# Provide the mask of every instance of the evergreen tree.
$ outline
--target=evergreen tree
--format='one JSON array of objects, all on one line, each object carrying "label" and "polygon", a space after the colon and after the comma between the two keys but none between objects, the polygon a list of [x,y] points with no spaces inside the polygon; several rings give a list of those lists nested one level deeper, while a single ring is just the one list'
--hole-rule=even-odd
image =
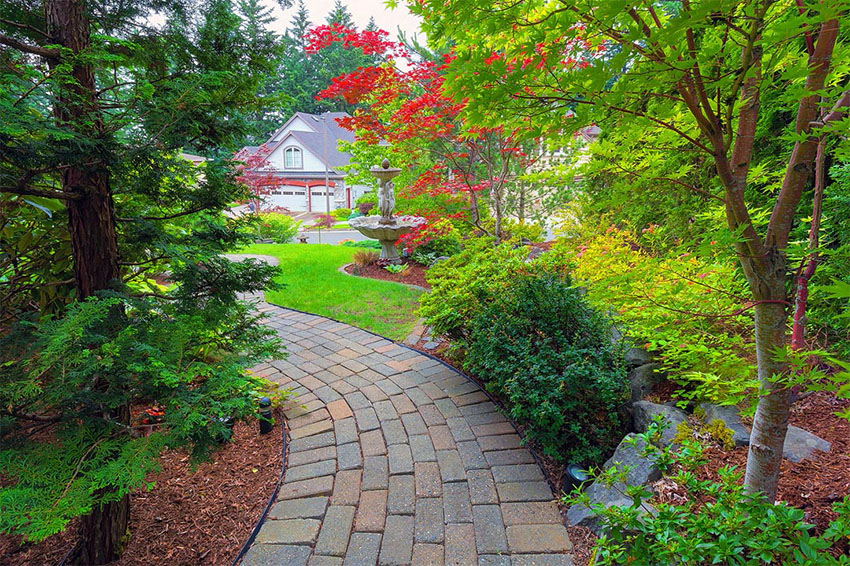
[{"label": "evergreen tree", "polygon": [[[4,321],[18,321],[2,331],[0,347],[0,445],[0,529],[36,541],[63,530],[72,518],[82,516],[79,541],[67,563],[104,564],[119,556],[128,529],[129,493],[143,486],[164,446],[187,446],[195,458],[205,456],[229,430],[221,419],[254,413],[253,395],[264,385],[242,368],[277,350],[271,335],[235,294],[265,288],[275,270],[252,262],[232,264],[219,254],[248,239],[243,222],[228,219],[220,213],[230,203],[250,196],[228,161],[216,157],[199,169],[178,154],[184,148],[210,155],[229,154],[244,137],[257,106],[256,91],[276,53],[264,32],[251,37],[230,0],[156,0],[116,3],[109,0],[46,0],[0,4],[0,213],[5,223],[0,261],[0,289]],[[154,402],[165,407],[165,423],[147,436],[130,419],[131,404]],[[159,285],[154,276],[167,273],[171,285]],[[162,26],[143,25],[155,16],[166,21]],[[255,11],[258,33],[264,15]]]},{"label": "evergreen tree", "polygon": [[326,17],[326,21],[328,25],[337,24],[347,28],[353,28],[354,26],[353,18],[347,6],[340,0],[335,0],[335,3],[332,9]]}]

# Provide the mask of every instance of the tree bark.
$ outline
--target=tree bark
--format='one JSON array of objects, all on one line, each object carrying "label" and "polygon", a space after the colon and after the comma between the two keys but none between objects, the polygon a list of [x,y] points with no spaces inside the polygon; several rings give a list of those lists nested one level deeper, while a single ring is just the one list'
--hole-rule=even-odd
[{"label": "tree bark", "polygon": [[[72,163],[63,164],[60,182],[63,191],[76,196],[66,201],[74,267],[74,275],[78,298],[86,298],[101,290],[107,289],[120,280],[119,262],[114,210],[108,168],[101,158],[98,146],[106,136],[96,92],[96,84],[92,66],[85,61],[85,53],[91,49],[90,26],[84,0],[45,0],[44,7],[48,32],[52,41],[70,51],[68,57],[48,60],[53,69],[61,63],[70,65],[73,80],[62,84],[53,110],[57,124],[89,142],[94,148],[81,155]],[[129,523],[129,495],[99,505],[80,522],[80,542],[67,562],[71,564],[105,564],[118,558],[125,540]],[[129,425],[129,406],[105,410],[104,418]],[[94,494],[98,498],[109,497],[109,491]],[[105,388],[107,384],[95,382],[92,387]]]}]

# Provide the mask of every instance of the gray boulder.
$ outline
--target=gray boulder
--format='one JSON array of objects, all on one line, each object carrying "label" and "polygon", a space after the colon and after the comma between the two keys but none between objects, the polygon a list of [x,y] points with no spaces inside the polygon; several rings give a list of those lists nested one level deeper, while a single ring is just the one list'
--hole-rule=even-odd
[{"label": "gray boulder", "polygon": [[629,441],[637,435],[630,433],[620,443],[612,456],[605,462],[603,469],[608,469],[617,464],[622,468],[628,468],[625,481],[629,485],[645,485],[661,478],[661,472],[655,467],[653,458],[641,456],[642,452],[646,446],[642,439],[638,439],[634,444]]},{"label": "gray boulder", "polygon": [[816,449],[823,452],[829,452],[831,448],[831,444],[827,441],[803,429],[793,426],[789,426],[783,448],[783,457],[795,463],[803,460],[812,458]]},{"label": "gray boulder", "polygon": [[662,446],[666,446],[672,443],[673,438],[676,434],[678,425],[687,420],[687,414],[683,411],[673,406],[654,403],[646,401],[638,401],[633,404],[633,409],[634,427],[637,432],[645,432],[655,416],[660,415],[666,420],[669,426],[663,431],[660,442]]},{"label": "gray boulder", "polygon": [[[607,508],[614,506],[630,506],[633,500],[625,495],[627,486],[643,486],[655,481],[661,477],[661,473],[655,466],[652,459],[640,455],[645,445],[641,439],[633,445],[627,442],[635,434],[629,434],[623,439],[610,459],[604,464],[603,469],[608,469],[616,464],[622,468],[627,468],[626,483],[617,483],[610,487],[597,480],[584,491],[589,498],[591,505],[600,504]],[[567,518],[571,525],[587,527],[597,534],[601,534],[602,528],[601,520],[588,506],[577,504],[571,506],[567,512]]]},{"label": "gray boulder", "polygon": [[641,366],[650,363],[651,359],[649,354],[642,348],[632,347],[625,354],[625,363],[630,368]]},{"label": "gray boulder", "polygon": [[720,420],[724,422],[725,426],[733,431],[733,440],[736,446],[747,446],[750,442],[750,432],[741,422],[737,409],[733,406],[723,406],[706,403],[699,405],[704,410],[706,423],[709,423],[714,420]]},{"label": "gray boulder", "polygon": [[654,386],[661,380],[662,376],[658,371],[661,364],[649,363],[634,368],[629,372],[628,377],[631,393],[631,403],[641,400],[651,393]]}]

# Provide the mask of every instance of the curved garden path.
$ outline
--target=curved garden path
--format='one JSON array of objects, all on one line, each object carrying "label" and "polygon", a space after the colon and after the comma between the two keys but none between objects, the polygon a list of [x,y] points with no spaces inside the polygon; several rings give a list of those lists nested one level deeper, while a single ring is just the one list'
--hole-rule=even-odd
[{"label": "curved garden path", "polygon": [[277,499],[242,565],[511,565],[571,565],[570,545],[549,484],[529,451],[522,446],[516,430],[478,386],[453,369],[414,350],[346,324],[260,302],[257,307],[268,315],[267,324],[277,329],[289,352],[288,358],[259,365],[252,371],[294,391],[298,395],[283,407],[290,428],[287,468]]}]

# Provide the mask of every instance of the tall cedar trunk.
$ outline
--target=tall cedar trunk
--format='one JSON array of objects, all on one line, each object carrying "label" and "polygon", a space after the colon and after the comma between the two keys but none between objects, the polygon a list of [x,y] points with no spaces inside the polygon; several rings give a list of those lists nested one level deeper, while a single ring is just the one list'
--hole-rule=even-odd
[{"label": "tall cedar trunk", "polygon": [[[78,196],[68,201],[69,229],[72,246],[75,282],[79,298],[90,297],[97,291],[109,288],[120,277],[114,212],[108,170],[97,150],[64,167],[61,179],[62,190]],[[58,124],[97,144],[104,139],[104,130],[97,99],[94,73],[91,65],[77,59],[76,55],[90,49],[90,25],[83,0],[46,0],[44,6],[48,30],[53,41],[71,51],[70,60],[60,62],[72,64],[72,76],[76,82],[63,85],[54,108],[54,114]],[[129,523],[129,495],[98,506],[81,521],[79,545],[68,561],[75,564],[104,564],[115,560],[120,554]],[[109,411],[105,417],[129,425],[129,408],[125,406]],[[96,498],[110,497],[107,491],[96,494]],[[101,383],[94,383],[93,387],[106,387]]]}]

